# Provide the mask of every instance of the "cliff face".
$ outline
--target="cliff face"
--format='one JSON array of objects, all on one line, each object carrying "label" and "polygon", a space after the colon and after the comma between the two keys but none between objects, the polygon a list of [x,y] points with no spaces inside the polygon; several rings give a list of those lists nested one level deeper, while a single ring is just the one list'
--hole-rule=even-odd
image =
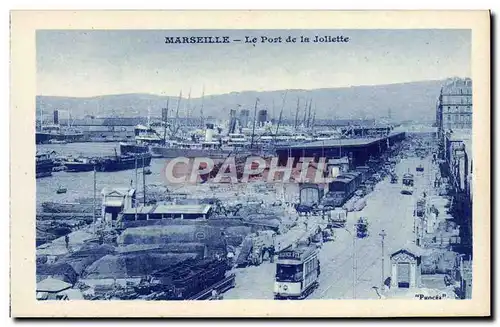
[{"label": "cliff face", "polygon": [[[435,116],[435,105],[443,81],[423,81],[417,82],[369,86],[356,86],[344,88],[330,88],[310,90],[287,90],[258,92],[254,91],[234,92],[226,94],[206,96],[202,102],[202,98],[182,99],[179,108],[179,117],[189,116],[194,117],[200,116],[200,109],[203,102],[203,112],[205,117],[210,116],[227,119],[231,109],[249,109],[252,118],[256,98],[259,98],[258,109],[267,109],[269,118],[278,118],[283,101],[283,97],[286,92],[286,99],[283,112],[283,117],[294,119],[298,100],[300,109],[299,120],[303,117],[307,102],[312,99],[311,111],[316,111],[316,118],[378,118],[390,116],[397,120],[432,120]],[[174,117],[178,102],[178,96],[160,96],[149,94],[123,94],[83,98],[48,96],[36,96],[37,118],[42,110],[46,119],[51,116],[54,109],[62,111],[59,118],[64,119],[68,116],[64,111],[70,111],[73,118],[81,118],[86,115],[130,117],[147,116],[149,112],[152,117],[160,117],[162,108],[169,102],[169,117]]]}]

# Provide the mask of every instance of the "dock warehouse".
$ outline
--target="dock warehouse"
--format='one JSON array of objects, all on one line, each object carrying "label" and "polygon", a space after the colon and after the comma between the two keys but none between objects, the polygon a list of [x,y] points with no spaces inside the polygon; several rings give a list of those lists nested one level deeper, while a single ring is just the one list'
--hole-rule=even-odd
[{"label": "dock warehouse", "polygon": [[144,220],[159,219],[208,219],[212,212],[212,206],[203,204],[201,205],[172,205],[158,204],[160,205],[148,206],[143,206],[135,208],[130,208],[123,211],[122,216],[122,221]]},{"label": "dock warehouse", "polygon": [[312,157],[317,158],[324,157],[328,159],[339,158],[346,156],[350,159],[352,167],[365,166],[370,157],[377,158],[392,145],[403,140],[406,137],[404,132],[397,133],[392,133],[386,136],[373,138],[356,138],[334,139],[316,141],[277,148],[276,151],[280,165],[286,165],[287,157],[293,157],[296,163],[301,157]]}]

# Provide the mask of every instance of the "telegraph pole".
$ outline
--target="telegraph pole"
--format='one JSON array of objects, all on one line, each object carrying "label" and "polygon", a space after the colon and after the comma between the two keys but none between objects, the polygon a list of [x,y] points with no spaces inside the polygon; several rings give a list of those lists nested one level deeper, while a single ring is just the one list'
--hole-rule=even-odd
[{"label": "telegraph pole", "polygon": [[385,256],[384,249],[384,240],[387,235],[385,232],[385,230],[382,230],[380,234],[379,232],[379,236],[381,236],[381,243],[382,255],[381,260],[382,268],[381,266],[382,276],[382,290],[386,289],[385,288],[385,273],[384,256]]},{"label": "telegraph pole", "polygon": [[138,180],[137,182],[138,176],[138,172],[137,157],[137,153],[134,154],[135,158],[135,188],[134,192],[135,200],[134,198],[135,206],[135,220],[137,221],[138,212],[137,211],[137,194]]},{"label": "telegraph pole", "polygon": [[[94,236],[96,233],[96,165],[94,162],[93,177],[93,230]],[[104,219],[104,217],[101,218]]]},{"label": "telegraph pole", "polygon": [[353,286],[352,284],[353,290],[353,299],[357,298],[356,297],[356,282],[357,276],[356,278],[357,273],[356,254],[356,225],[354,225],[353,244]]},{"label": "telegraph pole", "polygon": [[146,182],[145,165],[145,161],[144,156],[143,154],[142,161],[142,166],[143,184],[143,205],[146,206]]}]

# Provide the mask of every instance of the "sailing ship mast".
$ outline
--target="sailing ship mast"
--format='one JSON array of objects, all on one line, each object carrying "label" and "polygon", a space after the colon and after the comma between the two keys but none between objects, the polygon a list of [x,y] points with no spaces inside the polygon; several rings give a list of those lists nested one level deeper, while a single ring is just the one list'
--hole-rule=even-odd
[{"label": "sailing ship mast", "polygon": [[300,99],[301,98],[297,97],[297,105],[296,109],[294,125],[294,129],[297,129],[298,120],[299,108],[300,103]]},{"label": "sailing ship mast", "polygon": [[256,99],[254,111],[254,117],[252,131],[251,140],[251,144],[250,148],[253,148],[255,132],[256,119],[257,111],[257,105],[259,100],[257,97]]},{"label": "sailing ship mast", "polygon": [[176,135],[179,128],[178,122],[179,114],[179,110],[182,97],[182,90],[181,90],[179,95],[179,99],[178,99],[176,111],[175,118],[175,126],[173,131],[173,135]]},{"label": "sailing ship mast", "polygon": [[164,138],[163,142],[165,146],[166,143],[167,133],[167,123],[168,119],[169,101],[169,97],[167,97],[167,101],[166,108],[164,108],[164,112],[165,112],[163,116],[164,134]]},{"label": "sailing ship mast", "polygon": [[312,98],[309,103],[308,113],[307,120],[307,125],[306,125],[308,129],[310,126],[311,114],[312,100]]},{"label": "sailing ship mast", "polygon": [[306,99],[305,105],[303,118],[302,123],[302,124],[305,128],[306,122],[307,110],[308,104],[308,100]]},{"label": "sailing ship mast", "polygon": [[276,130],[275,135],[275,141],[278,134],[278,132],[280,125],[284,108],[286,100],[287,92],[285,92],[283,99],[282,106],[280,112],[279,119],[278,121]]},{"label": "sailing ship mast", "polygon": [[312,119],[311,128],[313,128],[315,124],[316,111],[316,107],[315,110],[314,110]]},{"label": "sailing ship mast", "polygon": [[202,96],[200,112],[201,124],[201,128],[204,128],[204,114],[203,110],[204,106],[204,85],[202,91]]},{"label": "sailing ship mast", "polygon": [[148,105],[148,109],[147,124],[148,129],[150,126],[150,108]]}]

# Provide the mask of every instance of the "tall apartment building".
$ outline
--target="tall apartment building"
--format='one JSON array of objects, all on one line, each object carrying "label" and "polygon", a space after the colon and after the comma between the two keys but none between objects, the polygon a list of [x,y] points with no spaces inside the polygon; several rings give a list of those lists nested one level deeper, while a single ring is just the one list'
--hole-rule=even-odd
[{"label": "tall apartment building", "polygon": [[457,78],[448,80],[441,90],[437,105],[436,116],[436,121],[438,129],[442,129],[444,132],[455,129],[472,129],[472,80],[469,78],[461,79]]},{"label": "tall apartment building", "polygon": [[441,89],[436,108],[436,123],[438,130],[438,141],[440,149],[441,171],[444,177],[448,177],[453,190],[452,194],[454,199],[453,212],[457,222],[460,226],[461,248],[460,252],[472,254],[472,188],[473,166],[472,131],[472,80],[468,78],[462,79],[457,78],[448,80]]}]

